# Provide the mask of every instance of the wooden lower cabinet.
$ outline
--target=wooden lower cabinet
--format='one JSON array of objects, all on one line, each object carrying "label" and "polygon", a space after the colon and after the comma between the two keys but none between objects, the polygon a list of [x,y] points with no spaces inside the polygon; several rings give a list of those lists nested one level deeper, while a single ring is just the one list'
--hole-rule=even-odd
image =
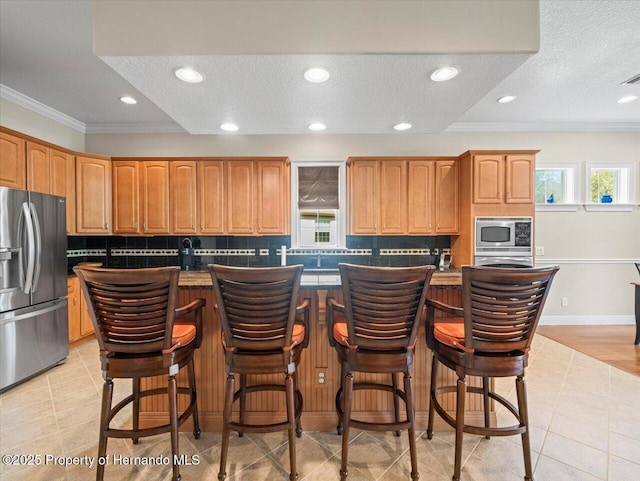
[{"label": "wooden lower cabinet", "polygon": [[[302,421],[304,430],[335,432],[337,417],[335,413],[335,395],[339,385],[340,368],[334,349],[328,344],[326,318],[326,297],[331,294],[341,300],[341,290],[301,290],[300,299],[309,298],[311,302],[310,338],[308,349],[304,349],[298,369],[299,382],[304,401]],[[218,317],[214,310],[214,297],[212,288],[180,288],[178,305],[184,305],[198,298],[206,298],[206,305],[203,312],[204,326],[203,344],[195,353],[195,368],[197,383],[200,422],[202,431],[220,431],[222,419],[224,387],[226,378]],[[428,395],[431,367],[431,355],[425,344],[424,330],[422,328],[416,350],[413,376],[418,429],[425,429],[428,415],[429,399]],[[285,417],[283,398],[268,392],[250,394],[247,398],[248,419],[270,422]],[[354,411],[359,419],[368,420],[384,418],[390,420],[393,412],[393,399],[386,394],[355,393]],[[141,423],[148,425],[165,420],[168,410],[167,401],[163,398],[141,400]],[[431,297],[454,305],[461,305],[461,288],[457,287],[435,287],[430,290]],[[466,417],[471,422],[482,422],[482,396],[469,396]],[[162,377],[143,379],[143,388],[164,387],[167,381]],[[455,384],[456,374],[442,367],[440,374],[441,383]],[[186,372],[178,375],[179,385],[187,386]],[[454,411],[453,397],[444,404],[448,411]],[[370,375],[371,379],[383,379],[388,382],[388,375]],[[436,429],[442,429],[445,425],[437,416]],[[469,378],[469,384],[479,385],[478,379]],[[189,421],[182,427],[186,431],[192,429]],[[261,376],[262,382],[268,382],[269,376]],[[325,383],[317,382],[322,373]]]},{"label": "wooden lower cabinet", "polygon": [[68,315],[69,341],[71,345],[79,344],[83,341],[93,338],[94,330],[90,317],[88,313],[86,304],[80,288],[78,278],[71,275],[68,279]]}]

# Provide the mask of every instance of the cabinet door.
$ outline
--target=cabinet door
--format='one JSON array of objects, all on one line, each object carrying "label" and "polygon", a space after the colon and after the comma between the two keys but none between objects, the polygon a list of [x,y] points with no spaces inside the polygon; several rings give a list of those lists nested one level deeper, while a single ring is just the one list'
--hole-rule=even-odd
[{"label": "cabinet door", "polygon": [[116,234],[138,234],[142,232],[139,222],[140,217],[139,212],[139,161],[113,161],[113,232]]},{"label": "cabinet door", "polygon": [[27,190],[51,194],[51,166],[49,148],[33,142],[27,141]]},{"label": "cabinet door", "polygon": [[76,161],[76,212],[77,234],[110,234],[111,210],[111,181],[112,177],[111,168],[111,162],[108,160],[81,156],[77,156]]},{"label": "cabinet door", "polygon": [[433,198],[434,194],[433,190],[434,182],[434,161],[409,161],[408,166],[408,234],[429,234],[433,232],[433,221],[434,203]]},{"label": "cabinet door", "polygon": [[380,179],[380,195],[379,199],[380,203],[379,212],[380,212],[379,231],[382,234],[406,234],[407,176],[407,168],[406,161],[381,161],[379,165]]},{"label": "cabinet door", "polygon": [[534,203],[534,185],[535,155],[506,155],[506,197],[505,202],[510,203],[525,204]]},{"label": "cabinet door", "polygon": [[288,165],[286,161],[276,160],[270,161],[256,160],[257,184],[256,212],[257,214],[257,234],[286,234],[288,230],[287,222],[288,218],[287,211],[290,208],[288,204],[289,193],[289,187],[286,181],[288,177],[286,171]]},{"label": "cabinet door", "polygon": [[195,161],[172,161],[170,164],[170,196],[171,228],[173,233],[178,234],[198,234],[197,203],[197,165]]},{"label": "cabinet door", "polygon": [[80,292],[78,279],[75,277],[68,277],[68,320],[69,342],[73,342],[81,337],[81,327],[80,323],[81,319],[80,312]]},{"label": "cabinet door", "polygon": [[87,306],[84,296],[80,296],[80,333],[82,337],[95,333],[94,327],[90,317],[88,313]]},{"label": "cabinet door", "polygon": [[169,165],[168,161],[142,161],[140,167],[140,190],[142,230],[143,234],[169,234],[170,230],[169,225]]},{"label": "cabinet door", "polygon": [[24,139],[8,134],[4,132],[0,132],[0,186],[4,186],[23,190],[26,189],[26,164],[25,155],[26,143]]},{"label": "cabinet door", "polygon": [[459,205],[457,164],[455,160],[445,161],[435,161],[435,195],[434,199],[435,213],[436,233],[447,233],[454,234],[459,232]]},{"label": "cabinet door", "polygon": [[504,161],[502,155],[475,155],[473,161],[473,203],[502,203],[503,188],[504,178],[503,168]]},{"label": "cabinet door", "polygon": [[67,234],[72,235],[75,231],[75,215],[76,211],[75,198],[75,158],[70,154],[52,149],[50,150],[51,168],[52,194],[65,197],[66,201]]},{"label": "cabinet door", "polygon": [[227,212],[228,234],[254,234],[254,209],[255,205],[254,192],[254,161],[230,160],[227,164]]},{"label": "cabinet door", "polygon": [[378,209],[378,180],[377,161],[369,161],[364,160],[352,162],[349,166],[350,234],[377,234]]},{"label": "cabinet door", "polygon": [[224,165],[224,161],[210,161],[198,161],[198,188],[199,210],[200,232],[203,234],[223,234],[225,230],[224,214],[225,200]]}]

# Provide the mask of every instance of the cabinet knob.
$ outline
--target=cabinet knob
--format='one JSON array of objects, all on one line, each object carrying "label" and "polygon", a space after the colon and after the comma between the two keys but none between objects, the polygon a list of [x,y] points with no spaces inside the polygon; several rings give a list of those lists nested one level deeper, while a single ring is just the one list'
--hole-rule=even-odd
[{"label": "cabinet knob", "polygon": [[195,230],[194,223],[192,223],[191,226],[192,230]]},{"label": "cabinet knob", "polygon": [[107,223],[109,222],[105,223],[105,229],[107,229],[108,231],[109,227],[109,223]]},{"label": "cabinet knob", "polygon": [[138,227],[138,222],[135,222],[134,225],[134,227],[137,231]]},{"label": "cabinet knob", "polygon": [[147,224],[146,223],[147,222],[143,223],[143,229],[146,230],[147,228]]}]

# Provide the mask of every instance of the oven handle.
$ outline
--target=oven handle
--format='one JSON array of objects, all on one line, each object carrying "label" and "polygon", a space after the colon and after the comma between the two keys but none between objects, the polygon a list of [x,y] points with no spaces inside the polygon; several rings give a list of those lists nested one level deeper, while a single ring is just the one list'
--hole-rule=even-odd
[{"label": "oven handle", "polygon": [[516,257],[494,256],[488,256],[484,257],[475,257],[475,265],[480,266],[504,265],[509,264],[516,266],[533,267],[533,261],[532,257]]}]

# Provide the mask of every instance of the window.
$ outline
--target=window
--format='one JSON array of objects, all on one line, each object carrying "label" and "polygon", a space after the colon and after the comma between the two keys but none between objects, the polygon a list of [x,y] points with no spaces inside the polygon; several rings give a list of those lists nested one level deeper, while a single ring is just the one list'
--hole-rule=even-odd
[{"label": "window", "polygon": [[577,202],[578,196],[577,187],[578,163],[538,163],[536,167],[535,194],[536,210],[577,210],[578,207]]},{"label": "window", "polygon": [[631,210],[631,205],[634,201],[635,165],[630,162],[596,162],[587,164],[586,177],[586,199],[585,208],[593,210],[603,209],[620,210]]},{"label": "window", "polygon": [[346,227],[344,199],[346,194],[345,177],[345,162],[292,162],[292,218],[293,222],[292,231],[292,248],[333,248],[346,246]]}]

